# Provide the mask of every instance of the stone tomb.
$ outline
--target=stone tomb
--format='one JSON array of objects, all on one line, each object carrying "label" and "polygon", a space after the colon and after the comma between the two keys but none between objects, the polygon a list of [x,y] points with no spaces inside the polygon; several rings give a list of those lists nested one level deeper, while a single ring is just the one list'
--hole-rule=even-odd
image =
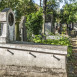
[{"label": "stone tomb", "polygon": [[[5,13],[8,13],[3,15],[5,15],[7,19],[4,21],[1,20],[2,23],[3,21],[3,26],[5,30],[2,31],[5,31],[6,30],[5,38],[8,38],[4,40],[6,41],[0,40],[1,41],[0,48],[0,77],[67,77],[66,64],[66,63],[67,47],[65,46],[59,46],[47,45],[37,44],[26,42],[12,42],[10,43],[9,41],[14,41],[14,39],[12,39],[16,36],[14,36],[14,32],[13,32],[15,28],[14,29],[15,25],[11,22],[13,21],[9,20],[9,14],[13,14],[12,10],[10,9]],[[2,44],[6,42],[8,41],[8,43],[4,44]],[[3,36],[2,37],[3,39]]]},{"label": "stone tomb", "polygon": [[10,42],[15,40],[15,19],[14,12],[11,10],[13,9],[8,8],[4,9],[1,13],[0,11],[0,20],[1,26],[1,30],[0,43],[5,43]]}]

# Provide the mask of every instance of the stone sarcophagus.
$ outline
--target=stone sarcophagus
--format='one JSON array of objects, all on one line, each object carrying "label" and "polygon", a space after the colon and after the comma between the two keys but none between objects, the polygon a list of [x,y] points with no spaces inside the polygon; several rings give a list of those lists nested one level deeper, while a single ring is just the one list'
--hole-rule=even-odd
[{"label": "stone sarcophagus", "polygon": [[10,42],[15,40],[15,20],[14,11],[13,13],[12,9],[8,8],[6,8],[1,12],[0,13],[0,26],[1,32],[0,30],[1,34],[0,39],[0,43],[5,43]]},{"label": "stone sarcophagus", "polygon": [[13,77],[67,77],[66,64],[67,46],[66,48],[66,46],[62,47],[64,46],[57,46],[45,45],[29,44],[28,43],[22,44],[17,43],[15,44],[0,44],[0,68],[1,72],[3,71],[2,75],[1,73],[0,76],[5,76],[7,75],[8,77],[12,76]]}]

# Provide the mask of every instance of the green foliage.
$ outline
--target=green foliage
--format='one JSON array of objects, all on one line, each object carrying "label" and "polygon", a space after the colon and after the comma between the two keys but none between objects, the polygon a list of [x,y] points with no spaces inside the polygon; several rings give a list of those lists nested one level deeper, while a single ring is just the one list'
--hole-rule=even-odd
[{"label": "green foliage", "polygon": [[69,58],[72,54],[72,46],[68,46],[68,50],[67,48],[68,53],[67,55]]},{"label": "green foliage", "polygon": [[32,36],[32,34],[39,35],[37,34],[41,33],[43,20],[42,14],[42,10],[37,11],[39,12],[29,14],[27,17],[26,24],[28,36],[30,38],[29,36]]},{"label": "green foliage", "polygon": [[66,26],[62,26],[62,34],[66,34],[67,28]]},{"label": "green foliage", "polygon": [[36,43],[41,43],[42,41],[42,36],[40,35],[35,35],[34,39],[32,40]]},{"label": "green foliage", "polygon": [[49,31],[49,35],[56,35],[54,33],[50,32]]},{"label": "green foliage", "polygon": [[56,15],[56,10],[58,6],[57,2],[55,1],[57,0],[50,0],[47,2],[47,6],[46,10],[47,16],[46,18],[49,22],[51,19],[52,14],[53,16],[53,24],[55,20],[57,13]]},{"label": "green foliage", "polygon": [[41,35],[35,35],[35,38],[32,40],[36,43],[48,44],[55,45],[59,45],[68,46],[67,52],[68,50],[68,56],[67,54],[68,57],[71,56],[72,52],[72,49],[71,44],[69,38],[65,37],[61,37],[61,38],[57,40],[58,39],[54,40],[56,39],[51,39],[43,40]]},{"label": "green foliage", "polygon": [[73,3],[69,4],[65,4],[63,8],[64,9],[61,9],[59,18],[60,16],[61,19],[61,23],[68,23],[66,24],[72,23],[77,21],[76,15],[77,11],[76,12],[77,8],[77,3]]},{"label": "green foliage", "polygon": [[[32,40],[36,43],[40,43],[47,44],[58,45],[62,45],[69,46],[70,44],[70,43],[69,39],[65,37],[62,37],[59,39],[54,40],[56,39],[50,39],[44,40],[40,39],[41,37],[41,35],[36,35],[34,39]],[[39,41],[38,42],[38,40],[39,40]]]},{"label": "green foliage", "polygon": [[36,35],[40,33],[40,31],[42,28],[43,18],[42,17],[42,13],[43,12],[39,11],[35,13],[31,13],[31,14],[27,16],[27,19],[26,23],[27,29],[30,29],[34,35],[35,33]]},{"label": "green foliage", "polygon": [[14,11],[16,16],[16,20],[19,21],[21,17],[21,16],[28,15],[33,12],[36,12],[37,10],[37,8],[36,8],[34,3],[33,0],[2,0],[0,3],[0,11],[1,11],[5,8],[12,8]]}]

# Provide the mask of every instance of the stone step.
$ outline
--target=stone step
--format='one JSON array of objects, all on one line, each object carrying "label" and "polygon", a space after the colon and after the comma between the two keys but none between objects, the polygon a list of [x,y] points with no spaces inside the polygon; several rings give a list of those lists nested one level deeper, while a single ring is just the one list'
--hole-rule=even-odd
[{"label": "stone step", "polygon": [[73,46],[72,45],[72,49],[77,49],[77,45]]},{"label": "stone step", "polygon": [[75,43],[73,44],[72,42],[72,46],[77,46],[77,44]]},{"label": "stone step", "polygon": [[71,41],[71,43],[77,43],[77,41]]},{"label": "stone step", "polygon": [[74,52],[73,55],[75,60],[77,60],[77,53]]},{"label": "stone step", "polygon": [[73,47],[75,45],[77,45],[77,42],[72,42]]},{"label": "stone step", "polygon": [[73,52],[77,53],[77,49],[72,49],[72,53]]},{"label": "stone step", "polygon": [[[68,72],[68,77],[77,77],[77,38],[73,38],[71,39],[72,47],[72,53],[73,51],[72,57],[70,61],[68,60],[67,64]],[[71,69],[72,69],[72,70],[71,71]]]},{"label": "stone step", "polygon": [[77,40],[77,38],[72,38],[69,40]]},{"label": "stone step", "polygon": [[77,46],[77,42],[73,42],[72,45],[73,46]]}]

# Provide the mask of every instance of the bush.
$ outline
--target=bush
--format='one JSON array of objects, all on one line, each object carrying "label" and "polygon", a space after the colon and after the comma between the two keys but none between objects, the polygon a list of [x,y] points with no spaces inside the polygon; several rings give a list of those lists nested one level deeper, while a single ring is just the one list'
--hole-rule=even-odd
[{"label": "bush", "polygon": [[42,14],[42,10],[39,11],[35,13],[31,13],[29,16],[28,14],[26,22],[27,32],[28,37],[30,40],[30,36],[31,38],[32,34],[37,35],[40,33],[41,33],[43,20]]},{"label": "bush", "polygon": [[[40,35],[35,35],[35,38],[32,40],[36,43],[40,43],[47,44],[58,45],[62,45],[69,46],[70,44],[69,38],[63,37],[62,37],[59,39],[50,39],[42,40],[42,36]],[[38,42],[38,40],[39,40],[39,41]]]}]

